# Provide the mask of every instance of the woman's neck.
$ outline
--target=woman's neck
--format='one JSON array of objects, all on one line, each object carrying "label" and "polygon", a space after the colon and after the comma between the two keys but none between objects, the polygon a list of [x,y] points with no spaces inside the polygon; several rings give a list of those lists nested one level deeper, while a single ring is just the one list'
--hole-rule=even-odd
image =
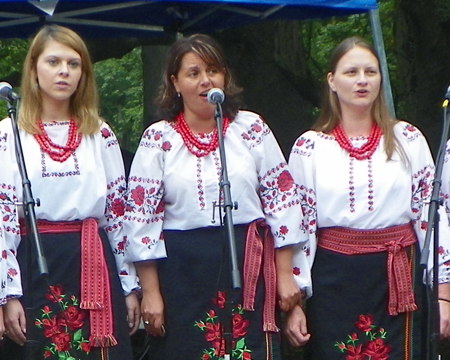
[{"label": "woman's neck", "polygon": [[201,118],[191,113],[184,113],[183,115],[186,122],[189,127],[189,128],[193,134],[197,134],[202,133],[206,134],[210,133],[215,129],[216,125],[214,118]]},{"label": "woman's neck", "polygon": [[370,111],[359,112],[350,112],[346,111],[348,112],[343,112],[341,122],[340,122],[348,138],[349,137],[368,136],[372,130],[373,120]]},{"label": "woman's neck", "polygon": [[43,107],[41,114],[41,118],[42,122],[65,121],[70,120],[71,116],[69,109],[69,103],[52,103],[44,102]]}]

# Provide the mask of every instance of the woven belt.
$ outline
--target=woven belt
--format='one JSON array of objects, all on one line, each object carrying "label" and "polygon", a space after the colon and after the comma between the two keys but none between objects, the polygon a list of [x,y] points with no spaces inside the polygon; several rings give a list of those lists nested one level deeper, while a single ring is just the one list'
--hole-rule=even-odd
[{"label": "woven belt", "polygon": [[415,243],[417,239],[411,224],[407,223],[402,225],[394,226],[382,229],[364,230],[336,227],[318,229],[318,246],[325,249],[347,255],[374,253],[388,251],[387,267],[389,290],[389,315],[396,315],[401,312],[413,311],[417,309],[412,288],[412,281],[411,272],[409,268],[407,255],[405,248]]},{"label": "woven belt", "polygon": [[[113,322],[109,276],[108,268],[105,261],[102,242],[98,232],[98,225],[96,219],[90,218],[82,221],[58,222],[54,222],[43,220],[38,220],[38,229],[40,234],[56,234],[76,232],[81,232],[81,297],[80,308],[89,310],[90,314],[90,334],[89,345],[97,347],[107,347],[116,345],[117,341],[113,334]],[[21,220],[21,235],[26,235],[26,230],[24,225]]]},{"label": "woven belt", "polygon": [[[263,313],[263,331],[278,332],[279,330],[276,325],[275,318],[276,286],[276,274],[274,256],[275,252],[274,247],[274,240],[269,226],[262,220],[257,220],[249,224],[247,232],[243,273],[243,309],[249,311],[254,311],[254,304],[257,282],[260,272],[261,264],[263,261],[263,272],[265,287],[265,295]],[[258,226],[263,232],[263,240],[259,233]]]}]

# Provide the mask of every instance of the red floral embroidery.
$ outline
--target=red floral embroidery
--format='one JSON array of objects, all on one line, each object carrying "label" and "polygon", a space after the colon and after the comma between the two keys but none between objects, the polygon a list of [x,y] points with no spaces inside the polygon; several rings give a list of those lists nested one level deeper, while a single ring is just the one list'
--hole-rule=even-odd
[{"label": "red floral embroidery", "polygon": [[111,211],[117,216],[123,216],[125,212],[125,204],[123,200],[118,198],[115,198],[111,205]]},{"label": "red floral embroidery", "polygon": [[45,295],[45,298],[53,303],[56,303],[62,300],[62,287],[61,285],[58,285],[54,286],[50,286],[50,292]]},{"label": "red floral embroidery", "polygon": [[362,331],[369,340],[362,344],[355,344],[360,340],[356,333],[349,334],[346,343],[342,342],[337,342],[335,345],[341,352],[346,354],[345,360],[387,360],[389,357],[389,353],[391,350],[391,346],[385,344],[385,340],[387,334],[383,327],[375,330],[377,328],[373,323],[373,316],[370,314],[366,315],[359,315],[358,319],[355,323],[356,328]]},{"label": "red floral embroidery", "polygon": [[134,201],[136,205],[140,206],[143,204],[144,200],[144,195],[145,191],[143,187],[139,185],[136,188],[131,191],[131,197]]},{"label": "red floral embroidery", "polygon": [[247,332],[247,328],[249,324],[249,320],[244,320],[241,314],[235,313],[233,316],[232,322],[233,326],[232,335],[233,333],[233,338],[238,338],[244,336]]},{"label": "red floral embroidery", "polygon": [[299,274],[300,276],[300,269],[298,267],[294,267],[293,270],[293,274],[298,276]]},{"label": "red floral embroidery", "polygon": [[364,332],[368,332],[372,329],[373,325],[373,316],[369,314],[370,315],[360,315],[357,322],[356,321],[355,326]]},{"label": "red floral embroidery", "polygon": [[284,170],[279,176],[277,180],[278,188],[279,186],[280,191],[284,192],[290,190],[292,187],[294,182],[292,177],[288,170]]},{"label": "red floral embroidery", "polygon": [[162,143],[161,149],[164,151],[170,151],[171,147],[172,147],[170,142],[168,141],[166,141]]},{"label": "red floral embroidery", "polygon": [[385,344],[383,339],[378,338],[374,340],[369,342],[368,342],[364,351],[364,354],[368,356],[370,360],[384,360],[389,358],[388,353],[390,352],[391,348]]},{"label": "red floral embroidery", "polygon": [[[207,316],[205,321],[196,321],[194,326],[204,332],[206,340],[211,343],[211,349],[204,349],[201,360],[208,359],[220,360],[225,354],[225,341],[223,337],[223,328],[221,323],[216,320],[218,319],[214,310],[207,311]],[[243,318],[244,312],[241,305],[239,305],[234,309],[232,311],[232,337],[237,340],[232,342],[232,354],[233,359],[251,360],[251,350],[245,345],[245,337],[249,324],[249,320]],[[225,294],[222,292],[218,292],[217,298],[212,299],[212,302],[220,308],[224,308],[225,300]]]},{"label": "red floral embroidery", "polygon": [[106,128],[102,128],[101,131],[101,135],[102,133],[103,138],[105,138],[105,139],[111,136],[111,132]]},{"label": "red floral embroidery", "polygon": [[68,359],[73,359],[69,354],[70,349],[77,349],[89,354],[91,348],[87,339],[83,338],[81,327],[84,325],[84,320],[86,316],[86,312],[79,308],[79,303],[77,298],[72,295],[68,300],[66,294],[63,294],[63,290],[60,284],[55,286],[50,286],[50,292],[45,295],[45,298],[53,303],[59,303],[59,307],[63,310],[54,315],[49,306],[45,306],[41,309],[42,313],[41,318],[35,319],[34,325],[43,330],[43,336],[51,340],[50,346],[45,346],[43,354],[43,358],[49,358],[53,356],[59,360]]},{"label": "red floral embroidery", "polygon": [[56,350],[59,352],[64,352],[69,350],[70,348],[70,339],[69,334],[62,332],[57,332],[52,338],[52,340],[55,345]]}]

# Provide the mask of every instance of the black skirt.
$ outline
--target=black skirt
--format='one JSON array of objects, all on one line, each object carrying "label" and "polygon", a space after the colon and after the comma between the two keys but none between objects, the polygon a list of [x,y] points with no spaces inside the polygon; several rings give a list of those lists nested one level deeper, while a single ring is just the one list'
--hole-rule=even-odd
[{"label": "black skirt", "polygon": [[[27,347],[22,347],[7,338],[2,342],[0,359],[5,360],[24,360],[45,359],[56,360],[65,359],[90,360],[94,359],[125,360],[133,360],[128,326],[126,318],[127,314],[125,301],[111,247],[104,231],[100,231],[106,261],[109,271],[113,317],[113,329],[118,345],[106,348],[102,355],[100,348],[88,346],[89,332],[89,312],[80,308],[80,233],[52,234],[41,234],[43,252],[48,264],[48,283],[38,276],[38,270],[34,254],[32,266],[32,282],[31,289],[27,288],[26,238],[23,236],[17,255],[22,274],[22,283],[24,296],[20,300],[25,309],[28,300],[31,300],[32,307],[27,313],[31,319],[27,319]],[[56,301],[50,294],[48,284],[53,287],[55,293],[60,297],[61,301]]]},{"label": "black skirt", "polygon": [[[264,298],[264,282],[261,275],[258,281],[255,302],[255,311],[244,311],[241,306],[242,302],[242,291],[231,291],[229,272],[228,242],[227,238],[220,228],[213,227],[184,231],[163,231],[167,252],[167,258],[158,260],[158,268],[161,290],[165,306],[165,316],[166,336],[152,338],[149,359],[154,360],[197,360],[222,358],[225,350],[225,340],[222,325],[228,323],[232,327],[231,350],[226,349],[233,359],[252,359],[256,360],[281,359],[279,333],[264,332],[262,318]],[[247,225],[237,225],[235,230],[237,257],[242,276],[242,269]],[[224,299],[232,299],[231,309],[227,311],[224,307]]]},{"label": "black skirt", "polygon": [[306,306],[308,325],[312,338],[307,345],[307,360],[324,360],[369,359],[371,354],[373,359],[406,360],[423,360],[424,300],[424,287],[422,283],[422,273],[419,266],[420,257],[418,244],[406,247],[413,281],[413,289],[418,310],[393,316],[388,314],[388,295],[387,252],[358,255],[346,255],[318,248],[312,271],[313,295],[307,302]]}]

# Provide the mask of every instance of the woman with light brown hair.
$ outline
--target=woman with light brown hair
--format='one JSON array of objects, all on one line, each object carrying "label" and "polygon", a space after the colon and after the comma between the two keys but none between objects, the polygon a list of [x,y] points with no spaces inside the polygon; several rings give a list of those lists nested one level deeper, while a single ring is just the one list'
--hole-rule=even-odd
[{"label": "woman with light brown hair", "polygon": [[[424,360],[425,303],[422,270],[419,265],[420,253],[424,243],[434,169],[433,159],[424,136],[416,127],[404,121],[392,119],[385,104],[382,88],[382,77],[378,56],[368,42],[357,36],[345,40],[336,47],[331,58],[321,114],[313,129],[303,134],[296,140],[290,155],[289,163],[294,179],[306,194],[303,205],[308,217],[310,240],[304,250],[312,267],[312,295],[307,302],[307,314],[311,339],[307,346],[307,358],[312,360],[347,359],[371,359]],[[450,231],[447,222],[440,222],[442,252],[439,258],[439,296],[450,300],[450,267],[445,254],[450,248]],[[299,334],[295,308],[287,319],[286,334],[295,345]],[[441,300],[441,333],[445,338],[450,334],[449,317],[450,304]]]},{"label": "woman with light brown hair", "polygon": [[[6,287],[7,297],[4,312],[7,339],[2,343],[3,357],[10,359],[25,359],[26,354],[33,354],[30,359],[132,359],[129,333],[135,332],[139,324],[139,303],[133,290],[138,288],[134,266],[125,262],[123,247],[122,220],[124,209],[123,197],[126,186],[120,149],[114,133],[98,114],[98,97],[92,64],[86,46],[81,38],[70,29],[56,25],[42,27],[32,41],[23,68],[18,123],[25,161],[34,196],[40,199],[40,205],[35,208],[44,256],[47,260],[49,273],[45,280],[38,277],[37,264],[32,252],[32,269],[27,268],[26,231],[22,212],[17,210],[15,203],[22,202],[22,186],[15,155],[15,148],[11,119],[0,121],[0,161],[2,168],[0,175],[0,209],[7,248],[5,255],[8,266]],[[24,309],[30,298],[33,309],[26,313]],[[28,284],[26,275],[32,272],[32,283]]]},{"label": "woman with light brown hair", "polygon": [[[146,129],[135,156],[129,177],[127,212],[125,216],[125,227],[128,240],[126,251],[130,260],[135,262],[141,282],[143,294],[141,310],[146,330],[153,335],[150,359],[220,359],[225,353],[225,326],[230,325],[230,355],[235,359],[281,359],[280,343],[275,313],[277,295],[281,309],[287,311],[300,301],[302,286],[294,281],[292,262],[292,247],[307,237],[303,230],[299,194],[280,149],[269,127],[259,115],[249,111],[240,110],[239,89],[235,84],[220,45],[211,36],[196,34],[176,41],[169,50],[158,102],[162,119]],[[223,135],[232,199],[239,204],[232,212],[236,244],[237,259],[243,287],[242,291],[231,290],[227,234],[222,225],[223,195],[220,185],[222,169],[218,146],[218,132],[214,115],[216,106],[208,102],[207,95],[213,89],[221,89],[226,97],[223,103]],[[310,273],[306,261],[301,272]]]}]

